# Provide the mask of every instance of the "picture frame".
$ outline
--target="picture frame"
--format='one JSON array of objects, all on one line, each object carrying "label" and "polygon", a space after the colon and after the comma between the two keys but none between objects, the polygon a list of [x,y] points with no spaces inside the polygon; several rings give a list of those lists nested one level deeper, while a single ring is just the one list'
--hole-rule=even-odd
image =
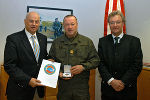
[{"label": "picture frame", "polygon": [[52,41],[63,34],[64,34],[64,29],[62,24],[63,22],[63,18],[67,15],[73,15],[73,10],[71,9],[69,9],[55,8],[45,7],[31,6],[27,6],[27,12],[35,11],[36,12],[40,15],[40,25],[38,31],[40,33],[45,34],[43,35],[47,36],[47,43],[52,43]]}]

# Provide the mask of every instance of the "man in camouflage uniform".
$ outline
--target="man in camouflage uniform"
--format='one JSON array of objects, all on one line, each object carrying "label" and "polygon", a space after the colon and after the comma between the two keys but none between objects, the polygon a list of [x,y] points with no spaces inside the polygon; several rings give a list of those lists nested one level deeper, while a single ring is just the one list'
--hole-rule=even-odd
[{"label": "man in camouflage uniform", "polygon": [[[59,75],[58,92],[57,99],[60,100],[90,100],[89,93],[89,88],[88,84],[90,72],[90,69],[93,69],[97,67],[99,63],[99,58],[96,50],[93,44],[92,40],[84,36],[79,34],[77,31],[78,25],[76,17],[72,15],[67,15],[64,19],[63,23],[65,31],[65,34],[62,36],[54,40],[49,53],[49,57],[53,59],[55,61],[61,63],[60,73]],[[71,69],[70,69],[72,76],[71,78],[65,78],[63,77],[64,65],[71,65]]]}]

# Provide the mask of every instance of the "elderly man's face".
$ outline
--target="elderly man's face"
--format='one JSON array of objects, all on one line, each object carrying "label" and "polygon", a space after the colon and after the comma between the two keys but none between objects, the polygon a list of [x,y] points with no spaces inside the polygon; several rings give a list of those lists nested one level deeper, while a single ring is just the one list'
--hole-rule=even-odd
[{"label": "elderly man's face", "polygon": [[24,21],[25,25],[25,27],[29,33],[30,32],[32,34],[33,34],[38,30],[40,23],[40,18],[38,14],[33,12],[29,13],[29,14]]}]

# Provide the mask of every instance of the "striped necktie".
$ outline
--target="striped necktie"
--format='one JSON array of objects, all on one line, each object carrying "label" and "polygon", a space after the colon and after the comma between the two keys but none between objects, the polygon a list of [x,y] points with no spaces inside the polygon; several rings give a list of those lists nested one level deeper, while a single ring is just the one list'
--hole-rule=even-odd
[{"label": "striped necktie", "polygon": [[38,62],[39,55],[40,51],[40,46],[36,43],[35,38],[36,38],[33,34],[31,37],[33,45],[33,49],[36,60]]}]

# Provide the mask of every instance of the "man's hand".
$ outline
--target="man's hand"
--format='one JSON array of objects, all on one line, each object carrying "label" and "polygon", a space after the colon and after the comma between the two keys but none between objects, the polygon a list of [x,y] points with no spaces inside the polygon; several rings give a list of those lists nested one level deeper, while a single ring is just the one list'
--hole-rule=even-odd
[{"label": "man's hand", "polygon": [[38,80],[35,78],[31,78],[30,82],[29,83],[30,86],[32,87],[41,86],[45,86],[43,85],[42,85],[40,80]]},{"label": "man's hand", "polygon": [[81,65],[78,65],[71,67],[70,71],[71,69],[71,74],[73,75],[80,74],[84,69],[85,68]]},{"label": "man's hand", "polygon": [[124,84],[121,80],[117,80],[115,79],[111,81],[110,84],[116,92],[117,90],[118,92],[123,90],[124,88]]}]

